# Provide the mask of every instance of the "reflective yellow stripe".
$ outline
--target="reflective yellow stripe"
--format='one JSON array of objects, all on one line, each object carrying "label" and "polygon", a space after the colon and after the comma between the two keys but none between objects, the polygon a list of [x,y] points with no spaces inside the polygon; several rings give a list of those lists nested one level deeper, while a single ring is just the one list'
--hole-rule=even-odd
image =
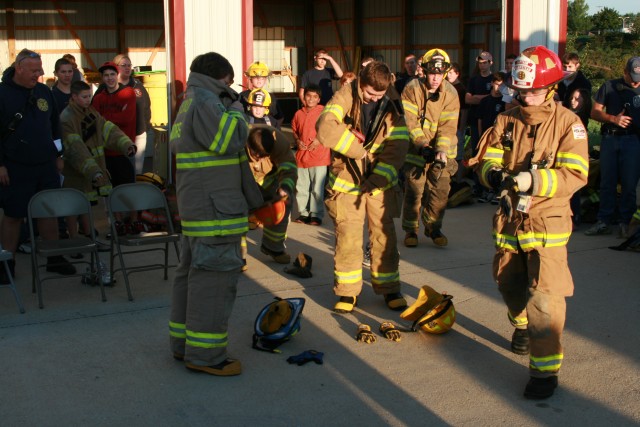
[{"label": "reflective yellow stripe", "polygon": [[406,230],[407,229],[413,230],[417,230],[419,227],[419,222],[416,218],[416,220],[407,220],[403,219],[402,222],[402,228]]},{"label": "reflective yellow stripe", "polygon": [[240,164],[242,158],[235,154],[231,156],[220,156],[210,151],[201,151],[203,152],[180,153],[176,154],[176,169],[190,169],[236,165]]},{"label": "reflective yellow stripe", "polygon": [[355,135],[346,129],[341,136],[338,142],[333,148],[333,150],[342,154],[346,154],[349,150],[352,144],[356,139]]},{"label": "reflective yellow stripe", "polygon": [[210,151],[222,154],[226,153],[231,139],[235,131],[240,119],[237,113],[231,112],[224,112],[221,118],[218,129],[213,141],[209,147]]},{"label": "reflective yellow stripe", "polygon": [[405,99],[402,99],[402,104],[406,114],[412,114],[416,116],[418,116],[418,107],[416,104],[412,103]]},{"label": "reflective yellow stripe", "polygon": [[426,164],[426,160],[422,156],[415,154],[408,153],[405,158],[405,162],[419,167],[423,169]]},{"label": "reflective yellow stripe", "polygon": [[398,176],[398,172],[392,165],[382,162],[378,162],[374,168],[373,173],[377,175],[380,175],[386,178],[388,182],[393,184],[397,183]]},{"label": "reflective yellow stripe", "polygon": [[322,113],[320,114],[327,114],[331,113],[332,114],[338,118],[339,122],[342,122],[344,117],[344,109],[338,104],[329,104],[327,105],[326,105]]},{"label": "reflective yellow stripe", "polygon": [[198,332],[186,330],[186,344],[194,347],[207,348],[211,348],[226,347],[228,343],[228,334],[227,332],[219,334],[211,333]]},{"label": "reflective yellow stripe", "polygon": [[493,235],[496,247],[511,250],[517,251],[517,238],[514,236],[498,233],[494,232]]},{"label": "reflective yellow stripe", "polygon": [[442,121],[458,120],[458,111],[446,111],[442,110],[440,114],[439,120]]},{"label": "reflective yellow stripe", "polygon": [[[329,177],[329,187],[335,191],[352,195],[357,196],[361,194],[361,190],[359,185],[357,185],[352,182],[339,178],[330,172]],[[374,189],[370,194],[374,196],[390,188],[395,184],[390,183],[384,187],[380,189]]]},{"label": "reflective yellow stripe", "polygon": [[565,167],[575,170],[579,171],[583,176],[588,176],[588,172],[589,168],[588,161],[583,158],[583,157],[573,153],[567,152],[562,152],[558,151],[556,158],[556,168]]},{"label": "reflective yellow stripe", "polygon": [[183,339],[186,338],[186,325],[181,323],[171,322],[170,320],[169,325],[170,336],[177,338]]},{"label": "reflective yellow stripe", "polygon": [[542,372],[555,372],[559,370],[561,366],[563,359],[563,354],[557,354],[543,357],[536,357],[530,354],[530,369],[536,370]]},{"label": "reflective yellow stripe", "polygon": [[526,327],[528,324],[528,319],[525,315],[525,317],[513,317],[510,312],[507,312],[510,323],[515,327]]},{"label": "reflective yellow stripe", "polygon": [[362,280],[362,269],[346,272],[334,271],[334,276],[336,284],[351,284],[359,282]]},{"label": "reflective yellow stripe", "polygon": [[536,171],[540,178],[539,185],[537,191],[535,195],[545,197],[553,197],[557,190],[557,171],[552,169],[541,169]]},{"label": "reflective yellow stripe", "polygon": [[372,284],[381,285],[399,282],[399,272],[397,271],[386,273],[378,272],[371,270],[371,280]]},{"label": "reflective yellow stripe", "polygon": [[263,227],[263,237],[275,243],[283,242],[286,238],[286,231],[284,232],[275,232],[274,230],[267,227]]},{"label": "reflective yellow stripe", "polygon": [[413,142],[421,137],[427,138],[426,137],[426,136],[421,128],[416,128],[410,131],[410,138]]},{"label": "reflective yellow stripe", "polygon": [[243,217],[225,220],[192,221],[181,219],[182,231],[185,236],[201,237],[206,236],[226,236],[242,234],[248,232],[248,217]]},{"label": "reflective yellow stripe", "polygon": [[633,214],[633,218],[639,221],[640,221],[640,209],[639,209]]}]

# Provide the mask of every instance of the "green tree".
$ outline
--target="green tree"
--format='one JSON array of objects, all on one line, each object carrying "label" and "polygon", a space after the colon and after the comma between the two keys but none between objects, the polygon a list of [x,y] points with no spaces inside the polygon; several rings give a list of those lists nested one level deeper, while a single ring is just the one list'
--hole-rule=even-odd
[{"label": "green tree", "polygon": [[587,5],[585,0],[575,0],[568,3],[567,18],[567,28],[569,33],[578,34],[582,34],[588,32],[592,27],[591,19],[588,14],[589,6]]},{"label": "green tree", "polygon": [[591,20],[593,24],[594,29],[600,31],[619,31],[622,27],[619,13],[614,9],[603,7],[599,12],[592,16]]}]

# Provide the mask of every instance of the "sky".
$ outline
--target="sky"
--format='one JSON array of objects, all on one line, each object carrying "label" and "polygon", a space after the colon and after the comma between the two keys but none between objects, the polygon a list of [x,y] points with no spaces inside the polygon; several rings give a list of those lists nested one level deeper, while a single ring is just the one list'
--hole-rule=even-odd
[{"label": "sky", "polygon": [[589,7],[588,15],[592,15],[596,13],[600,10],[600,6],[605,7],[616,10],[622,15],[629,13],[636,13],[640,12],[640,0],[586,0],[586,3]]}]

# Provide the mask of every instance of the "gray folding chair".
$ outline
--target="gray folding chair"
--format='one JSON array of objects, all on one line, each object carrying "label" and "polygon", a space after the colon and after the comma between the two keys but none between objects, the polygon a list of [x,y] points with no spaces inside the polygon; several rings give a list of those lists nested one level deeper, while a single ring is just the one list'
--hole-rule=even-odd
[{"label": "gray folding chair", "polygon": [[[37,292],[39,300],[39,307],[43,309],[42,284],[45,280],[62,279],[59,274],[41,276],[40,269],[46,267],[46,263],[39,264],[39,257],[47,259],[48,257],[70,255],[80,253],[91,253],[90,261],[79,260],[71,262],[71,264],[89,264],[91,275],[95,276],[98,252],[95,236],[95,231],[90,202],[83,193],[75,189],[66,188],[39,191],[30,199],[28,210],[28,220],[32,249],[32,277],[33,290]],[[56,218],[81,215],[88,214],[90,235],[67,239],[51,240],[35,239],[34,219]],[[96,277],[96,281],[99,283],[103,302],[107,299],[102,281]],[[80,276],[84,277],[85,273],[80,273],[64,276],[64,278]]]},{"label": "gray folding chair", "polygon": [[13,259],[13,254],[9,251],[4,250],[0,250],[0,260],[3,264],[3,268],[5,269],[7,277],[9,280],[9,284],[4,284],[0,285],[0,288],[9,288],[13,293],[17,303],[20,313],[25,313],[25,310],[22,301],[18,292],[15,286],[14,279],[9,267],[8,261]]},{"label": "gray folding chair", "polygon": [[[174,231],[171,216],[165,196],[161,190],[152,184],[140,182],[120,185],[113,189],[107,200],[111,230],[110,272],[113,279],[116,272],[122,272],[124,278],[129,300],[133,300],[128,276],[132,273],[164,268],[164,280],[168,280],[168,253],[169,243],[173,243],[178,259],[180,255],[178,245],[180,235]],[[167,231],[153,232],[119,236],[116,229],[116,213],[128,214],[133,211],[141,211],[150,209],[159,209],[163,211],[167,220]],[[128,255],[155,251],[164,251],[164,260],[162,264],[157,263],[132,266],[126,266],[124,258]],[[139,248],[143,246],[152,246],[145,249],[138,249],[123,251],[123,247]],[[119,263],[119,268],[115,268],[114,261],[117,256]]]}]

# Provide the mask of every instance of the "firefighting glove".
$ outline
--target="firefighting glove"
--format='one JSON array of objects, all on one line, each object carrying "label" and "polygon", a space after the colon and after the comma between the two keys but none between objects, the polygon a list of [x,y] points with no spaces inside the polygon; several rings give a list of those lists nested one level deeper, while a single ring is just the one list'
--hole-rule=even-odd
[{"label": "firefighting glove", "polygon": [[315,362],[317,364],[323,364],[323,352],[319,352],[314,350],[308,350],[294,356],[290,356],[286,361],[291,364],[297,364],[299,367],[311,361]]},{"label": "firefighting glove", "polygon": [[374,343],[376,342],[376,336],[372,332],[370,326],[365,324],[358,325],[358,331],[355,339],[359,342],[363,342],[367,344]]},{"label": "firefighting glove", "polygon": [[434,161],[436,157],[436,152],[433,148],[428,145],[424,145],[420,150],[420,154],[425,160],[427,164],[430,163],[434,162]]},{"label": "firefighting glove", "polygon": [[511,221],[513,218],[513,205],[510,193],[518,191],[518,187],[517,182],[514,176],[508,175],[502,182],[498,190],[499,205],[508,221]]},{"label": "firefighting glove", "polygon": [[507,172],[503,169],[494,168],[487,173],[487,181],[491,188],[497,193],[498,193],[502,183],[506,178],[510,176]]},{"label": "firefighting glove", "polygon": [[112,189],[112,186],[109,180],[109,178],[100,172],[97,172],[94,176],[92,180],[92,185],[97,191],[99,195],[104,197],[108,196]]},{"label": "firefighting glove", "polygon": [[401,341],[401,334],[394,324],[390,322],[383,322],[380,326],[380,333],[390,340],[397,342]]}]

